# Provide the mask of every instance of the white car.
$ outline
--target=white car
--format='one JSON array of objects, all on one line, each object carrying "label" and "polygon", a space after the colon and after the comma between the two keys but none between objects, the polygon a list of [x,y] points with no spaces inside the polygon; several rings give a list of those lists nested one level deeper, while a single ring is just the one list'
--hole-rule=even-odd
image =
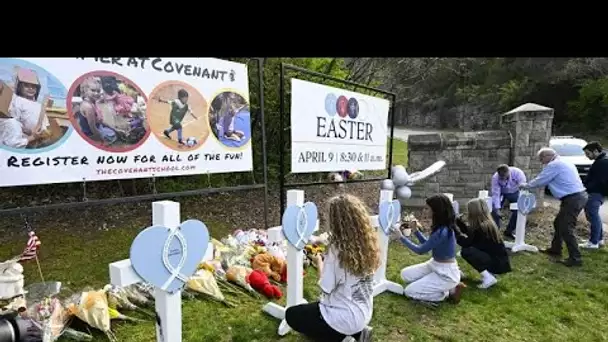
[{"label": "white car", "polygon": [[571,162],[577,167],[580,177],[584,180],[593,162],[593,160],[588,159],[583,152],[583,147],[587,145],[587,141],[570,136],[555,136],[550,138],[550,147],[556,151],[562,159]]}]

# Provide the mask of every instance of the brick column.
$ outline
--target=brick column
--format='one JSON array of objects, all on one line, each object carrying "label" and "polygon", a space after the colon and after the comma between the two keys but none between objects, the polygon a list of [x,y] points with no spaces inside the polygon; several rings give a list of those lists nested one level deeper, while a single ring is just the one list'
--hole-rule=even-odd
[{"label": "brick column", "polygon": [[[512,144],[510,164],[521,169],[525,173],[529,180],[536,176],[541,170],[541,165],[536,156],[536,152],[543,147],[548,147],[552,131],[552,123],[554,115],[554,110],[537,104],[527,103],[516,108],[502,115],[501,120],[503,127],[509,131],[512,136]],[[544,191],[540,192],[541,200]]]}]

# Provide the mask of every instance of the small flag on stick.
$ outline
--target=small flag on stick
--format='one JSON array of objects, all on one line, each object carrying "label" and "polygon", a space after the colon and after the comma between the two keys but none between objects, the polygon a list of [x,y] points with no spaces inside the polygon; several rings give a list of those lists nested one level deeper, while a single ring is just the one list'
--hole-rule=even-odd
[{"label": "small flag on stick", "polygon": [[37,252],[41,243],[40,239],[36,235],[34,231],[29,231],[29,238],[26,246],[23,252],[20,257],[20,262],[23,262],[29,260],[35,259],[37,264],[38,270],[41,277],[42,282],[45,283],[45,281],[42,273],[40,264],[37,256]]},{"label": "small flag on stick", "polygon": [[36,235],[34,231],[30,231],[32,232],[29,232],[29,238],[26,246],[22,254],[21,255],[20,260],[21,262],[37,258],[37,253],[38,249],[41,244],[40,240],[39,239]]}]

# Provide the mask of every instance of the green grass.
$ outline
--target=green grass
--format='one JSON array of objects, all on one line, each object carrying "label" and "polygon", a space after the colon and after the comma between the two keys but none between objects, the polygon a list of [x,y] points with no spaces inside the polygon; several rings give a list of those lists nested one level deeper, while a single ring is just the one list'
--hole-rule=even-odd
[{"label": "green grass", "polygon": [[393,139],[393,162],[391,162],[395,165],[400,165],[407,166],[407,157],[408,155],[407,142],[397,139]]},{"label": "green grass", "polygon": [[[501,277],[499,284],[487,291],[477,290],[476,285],[477,274],[460,259],[459,262],[464,271],[475,279],[469,282],[460,305],[443,304],[436,310],[421,307],[400,296],[386,293],[376,297],[372,323],[377,341],[602,341],[608,340],[603,328],[608,300],[608,273],[604,270],[608,260],[608,248],[584,254],[585,266],[577,269],[569,269],[550,262],[543,255],[523,254],[512,257],[514,272]],[[120,217],[120,226],[108,229],[82,231],[71,218],[55,224],[47,217],[48,228],[36,230],[43,243],[40,253],[40,261],[46,279],[62,281],[67,289],[76,290],[91,287],[99,288],[109,281],[108,266],[110,262],[127,258],[131,242],[141,227],[149,222],[149,217],[126,215]],[[183,342],[225,342],[306,341],[293,332],[281,339],[276,334],[279,322],[265,315],[261,310],[266,301],[243,296],[229,297],[240,302],[238,308],[227,308],[220,304],[201,299],[183,301]],[[121,342],[148,342],[155,341],[154,323],[129,324],[117,322],[112,327]],[[399,272],[402,267],[426,260],[429,256],[415,256],[401,245],[395,244],[390,247],[387,275],[390,279],[399,282]],[[4,238],[0,251],[0,257],[7,258],[19,253],[26,239],[23,233]],[[305,279],[304,297],[311,301],[318,297],[317,274],[313,269],[308,269]],[[220,238],[234,229],[222,222],[205,220],[212,236]],[[407,164],[407,150],[405,142],[395,140],[395,164]],[[24,264],[27,283],[39,281],[35,261]],[[183,208],[191,208],[197,199],[183,200]],[[105,341],[103,334],[94,331],[95,341]],[[101,222],[91,222],[90,226],[100,226]],[[547,243],[531,240],[539,246]]]},{"label": "green grass", "polygon": [[[608,339],[602,329],[588,329],[603,326],[608,299],[608,274],[604,271],[608,256],[606,249],[585,255],[585,266],[579,269],[569,269],[550,262],[541,255],[517,255],[512,259],[515,272],[502,277],[496,287],[486,291],[478,290],[471,280],[460,305],[443,304],[435,311],[414,304],[403,297],[385,293],[376,298],[374,318],[371,324],[375,330],[377,341],[528,341],[602,341]],[[44,244],[41,256],[41,263],[46,279],[62,280],[68,288],[75,290],[88,286],[99,287],[108,281],[108,263],[127,257],[130,243],[139,229],[125,222],[125,226],[111,231],[103,231],[77,236],[65,234],[39,234]],[[219,304],[202,299],[183,301],[183,341],[276,341],[278,322],[264,314],[261,309],[265,302],[242,295],[234,298],[240,300],[238,308],[227,308]],[[151,322],[138,324],[114,323],[114,329],[120,341],[149,342],[154,340],[154,326]],[[399,282],[399,271],[401,267],[425,260],[428,256],[415,256],[400,245],[392,245],[389,253],[388,278]],[[305,279],[304,295],[309,301],[317,298],[316,273],[310,268]],[[21,241],[9,241],[1,250],[3,258],[18,253]],[[39,279],[34,261],[24,265],[26,278],[30,283]],[[226,227],[216,222],[207,222],[214,237],[219,237],[228,232]],[[305,341],[296,334],[291,333],[282,341]],[[459,259],[466,273],[475,277],[475,273]],[[96,340],[105,338],[101,333],[95,333]]]}]

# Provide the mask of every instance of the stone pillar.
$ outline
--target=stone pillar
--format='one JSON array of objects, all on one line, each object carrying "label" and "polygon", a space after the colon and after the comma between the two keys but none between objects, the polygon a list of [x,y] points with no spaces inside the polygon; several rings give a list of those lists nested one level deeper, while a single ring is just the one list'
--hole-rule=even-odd
[{"label": "stone pillar", "polygon": [[[531,103],[526,103],[502,115],[501,120],[503,127],[509,131],[512,136],[512,144],[510,164],[521,169],[525,173],[529,180],[536,176],[541,170],[541,165],[536,155],[539,149],[544,147],[548,147],[552,131],[552,123],[554,115],[554,109]],[[541,196],[545,191],[541,191]]]}]

